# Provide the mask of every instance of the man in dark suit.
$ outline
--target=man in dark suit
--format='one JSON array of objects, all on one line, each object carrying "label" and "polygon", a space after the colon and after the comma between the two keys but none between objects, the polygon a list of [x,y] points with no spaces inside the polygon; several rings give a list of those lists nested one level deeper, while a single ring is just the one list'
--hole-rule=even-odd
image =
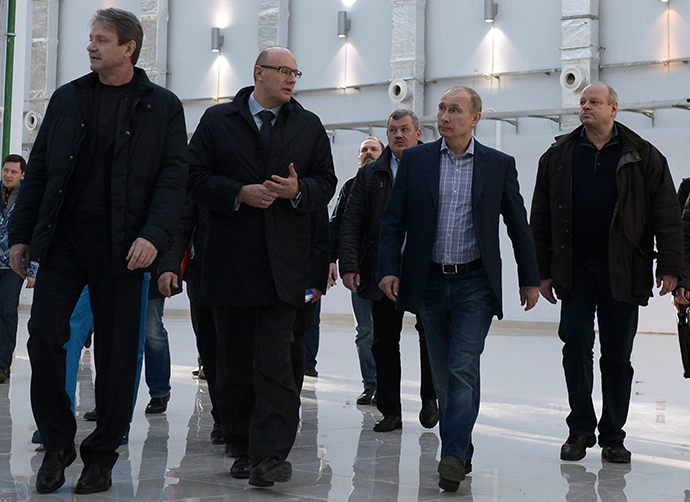
[{"label": "man in dark suit", "polygon": [[319,119],[292,98],[292,89],[301,75],[291,51],[273,46],[260,54],[254,67],[255,86],[241,89],[232,102],[211,107],[204,114],[190,143],[190,174],[188,190],[191,198],[208,209],[205,213],[207,233],[200,271],[199,305],[212,307],[217,331],[217,393],[228,397],[218,401],[229,451],[236,458],[230,474],[238,478],[249,478],[249,483],[256,486],[268,486],[290,480],[292,469],[286,459],[295,439],[299,418],[299,398],[292,372],[290,356],[290,338],[297,308],[304,305],[309,280],[312,212],[325,207],[334,194],[336,181],[328,136]]},{"label": "man in dark suit", "polygon": [[382,218],[379,257],[379,286],[391,300],[397,300],[396,308],[421,314],[426,332],[433,378],[439,402],[442,449],[438,470],[440,476],[439,487],[454,492],[471,468],[472,446],[471,433],[478,414],[480,392],[479,361],[493,316],[502,317],[501,269],[498,228],[501,215],[506,224],[518,266],[521,302],[527,311],[535,306],[539,295],[539,280],[534,243],[527,221],[523,200],[520,194],[514,158],[475,142],[471,132],[481,117],[481,98],[469,87],[453,87],[444,94],[439,104],[437,118],[441,140],[408,149],[404,152],[386,210]]}]

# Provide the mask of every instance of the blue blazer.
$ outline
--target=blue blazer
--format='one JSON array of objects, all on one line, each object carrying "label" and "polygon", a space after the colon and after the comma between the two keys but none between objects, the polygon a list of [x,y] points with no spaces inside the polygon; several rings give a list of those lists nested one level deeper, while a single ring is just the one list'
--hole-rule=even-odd
[{"label": "blue blazer", "polygon": [[[428,276],[437,227],[439,198],[441,139],[432,143],[427,143],[404,150],[387,207],[382,218],[378,268],[379,281],[383,276],[392,275],[401,278],[396,309],[417,313]],[[533,238],[528,223],[523,199],[520,194],[514,157],[482,145],[475,140],[475,153],[472,186],[472,217],[482,261],[489,280],[497,318],[502,318],[501,260],[499,242],[499,216],[502,215],[512,242],[517,266],[520,287],[539,286],[540,282]]]}]

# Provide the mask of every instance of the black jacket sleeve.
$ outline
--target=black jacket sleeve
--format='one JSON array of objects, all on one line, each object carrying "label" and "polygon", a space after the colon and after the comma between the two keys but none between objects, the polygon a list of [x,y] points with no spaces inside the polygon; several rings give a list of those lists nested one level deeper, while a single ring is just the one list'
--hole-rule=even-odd
[{"label": "black jacket sleeve", "polygon": [[339,241],[342,218],[351,190],[351,188],[355,178],[353,177],[345,182],[340,192],[329,224],[330,228],[330,263],[335,263],[338,261],[339,251]]}]

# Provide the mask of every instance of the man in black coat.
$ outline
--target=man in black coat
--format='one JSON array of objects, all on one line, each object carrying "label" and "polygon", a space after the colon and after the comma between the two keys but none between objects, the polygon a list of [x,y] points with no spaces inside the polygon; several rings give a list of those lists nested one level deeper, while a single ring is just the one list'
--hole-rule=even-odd
[{"label": "man in black coat", "polygon": [[111,486],[111,470],[119,455],[115,452],[130,423],[136,374],[143,273],[155,267],[155,258],[169,248],[184,197],[184,185],[187,174],[186,131],[182,106],[176,95],[150,82],[143,70],[135,67],[144,35],[138,19],[130,12],[112,8],[97,11],[93,19],[88,50],[93,72],[59,88],[53,95],[29,159],[26,175],[10,228],[10,256],[13,270],[26,277],[25,263],[32,259],[40,263],[29,324],[28,350],[32,366],[31,398],[34,415],[47,452],[37,475],[36,488],[41,494],[55,491],[65,482],[64,469],[74,461],[76,424],[65,388],[65,344],[70,336],[69,318],[85,284],[89,286],[95,326],[97,428],[81,443],[80,452],[85,465],[76,487],[77,494],[105,491]]},{"label": "man in black coat", "polygon": [[191,198],[208,209],[206,213],[208,231],[201,266],[199,303],[213,307],[217,334],[217,393],[229,397],[218,401],[229,450],[236,459],[230,474],[238,478],[250,478],[251,485],[268,486],[291,479],[291,465],[286,460],[295,438],[299,419],[299,399],[291,369],[290,338],[296,311],[305,302],[305,292],[309,285],[312,211],[325,207],[335,191],[336,181],[328,137],[318,117],[290,97],[300,73],[293,55],[287,49],[275,47],[264,50],[259,56],[254,67],[255,87],[240,89],[233,102],[212,107],[205,112],[190,143],[190,174],[188,192]]}]

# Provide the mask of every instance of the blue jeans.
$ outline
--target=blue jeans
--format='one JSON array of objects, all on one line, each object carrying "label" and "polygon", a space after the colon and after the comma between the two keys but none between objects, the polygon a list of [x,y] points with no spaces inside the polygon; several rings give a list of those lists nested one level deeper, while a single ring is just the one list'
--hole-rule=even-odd
[{"label": "blue jeans", "polygon": [[359,298],[356,293],[351,293],[352,299],[352,305],[356,323],[356,331],[355,342],[358,353],[364,389],[376,389],[376,366],[372,352],[373,336],[373,321],[370,301]]},{"label": "blue jeans", "polygon": [[442,443],[442,456],[451,455],[464,462],[472,457],[473,450],[471,434],[478,415],[480,400],[480,358],[495,309],[492,299],[489,282],[484,270],[480,269],[463,274],[446,275],[439,271],[430,271],[420,307],[420,313],[425,329],[434,386],[438,396],[440,431]]},{"label": "blue jeans", "polygon": [[18,324],[18,306],[21,289],[23,282],[23,278],[10,269],[0,269],[0,366],[9,369],[12,363],[13,355],[15,349]]},{"label": "blue jeans", "polygon": [[170,393],[171,364],[168,335],[162,321],[164,309],[165,298],[148,299],[148,306],[146,316],[145,366],[145,378],[151,398],[158,398],[166,396]]},{"label": "blue jeans", "polygon": [[[74,413],[77,378],[82,350],[87,339],[93,320],[93,315],[90,303],[89,289],[87,284],[82,292],[70,318],[70,340],[63,346],[66,351],[66,368],[65,389],[71,401],[72,410]],[[142,311],[140,321],[140,335],[137,366],[137,374],[135,388],[138,390],[144,351],[144,344],[145,314],[147,310],[147,300],[150,278],[150,274],[145,273],[142,283]],[[133,410],[136,403],[137,392],[134,393]]]}]

